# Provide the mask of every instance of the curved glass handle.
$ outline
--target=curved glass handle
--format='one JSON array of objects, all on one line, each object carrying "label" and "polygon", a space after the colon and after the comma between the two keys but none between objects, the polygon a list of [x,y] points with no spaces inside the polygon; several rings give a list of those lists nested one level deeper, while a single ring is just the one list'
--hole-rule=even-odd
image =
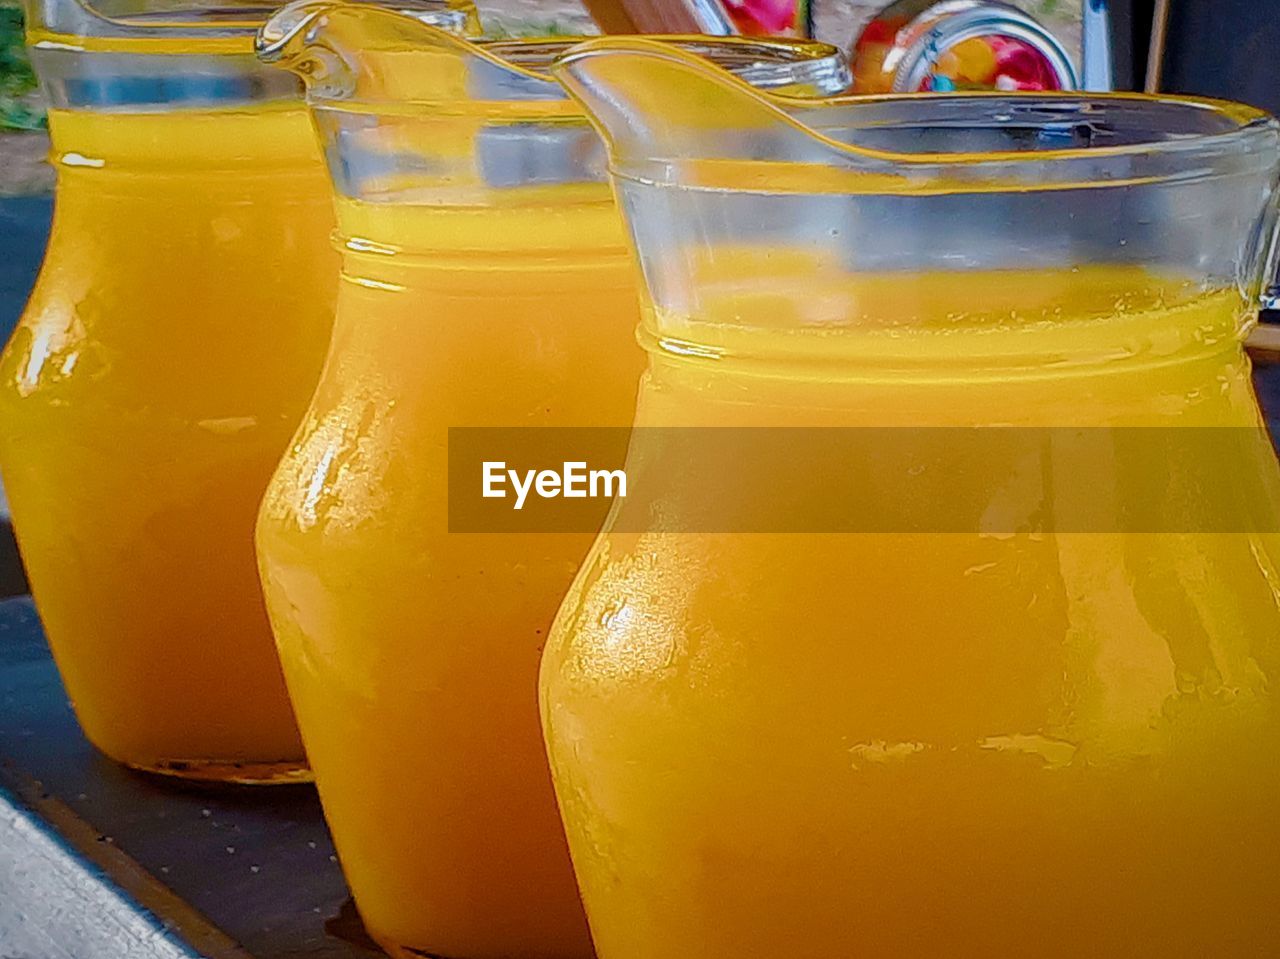
[{"label": "curved glass handle", "polygon": [[1268,274],[1272,281],[1265,289],[1260,297],[1260,309],[1264,311],[1273,311],[1280,310],[1280,276],[1274,268]]},{"label": "curved glass handle", "polygon": [[[259,30],[255,49],[260,60],[301,76],[311,100],[339,100],[357,98],[372,102],[429,100],[449,94],[465,96],[468,64],[482,59],[490,69],[507,70],[506,64],[486,55],[466,38],[477,33],[480,24],[471,0],[394,0],[384,3],[331,0],[296,0],[279,9]],[[538,78],[544,86],[555,88],[553,81]]]},{"label": "curved glass handle", "polygon": [[1268,251],[1264,260],[1262,276],[1264,285],[1260,298],[1260,309],[1265,310],[1280,310],[1280,216],[1273,212]]},{"label": "curved glass handle", "polygon": [[583,107],[609,147],[616,167],[623,169],[653,161],[693,160],[698,161],[765,159],[841,163],[818,134],[792,119],[785,107],[789,104],[807,107],[812,101],[762,92],[752,87],[748,82],[691,51],[649,38],[609,37],[578,44],[554,63],[551,72]]}]

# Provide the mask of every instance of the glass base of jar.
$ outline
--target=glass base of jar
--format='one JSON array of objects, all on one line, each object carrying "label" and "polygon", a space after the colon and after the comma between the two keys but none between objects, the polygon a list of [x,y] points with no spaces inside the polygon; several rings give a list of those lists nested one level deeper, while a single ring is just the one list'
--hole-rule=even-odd
[{"label": "glass base of jar", "polygon": [[275,762],[243,762],[208,760],[167,760],[146,764],[122,760],[122,764],[136,771],[197,783],[248,785],[277,785],[314,782],[312,773],[304,760],[286,760]]},{"label": "glass base of jar", "polygon": [[370,932],[370,937],[383,952],[393,959],[451,959],[451,957],[443,956],[420,949],[413,948],[399,944]]},{"label": "glass base of jar", "polygon": [[375,937],[375,941],[381,950],[393,959],[450,959],[439,955],[421,950],[402,946],[380,938]]},{"label": "glass base of jar", "polygon": [[[371,940],[392,959],[470,959],[477,954],[473,952],[465,953],[447,952],[443,953],[433,952],[426,949],[411,947],[397,943],[370,930],[366,930]],[[542,952],[532,953],[528,952],[512,953],[503,952],[503,959],[524,959],[529,956],[547,957],[548,953]],[[494,955],[493,951],[486,951],[480,955],[489,956]]]},{"label": "glass base of jar", "polygon": [[369,935],[376,945],[392,959],[456,959],[456,957],[447,956],[422,949],[414,948],[397,943],[370,931]]}]

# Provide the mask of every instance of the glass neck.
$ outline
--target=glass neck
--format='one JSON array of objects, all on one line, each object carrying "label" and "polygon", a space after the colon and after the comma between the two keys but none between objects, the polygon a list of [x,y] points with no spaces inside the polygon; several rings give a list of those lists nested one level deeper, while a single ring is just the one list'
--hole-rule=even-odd
[{"label": "glass neck", "polygon": [[1087,264],[988,269],[851,270],[835,253],[808,253],[780,246],[744,245],[703,250],[703,263],[669,250],[694,281],[677,286],[675,271],[648,259],[645,275],[669,283],[655,304],[652,287],[641,339],[656,359],[735,375],[811,381],[988,381],[1121,374],[1240,353],[1243,337],[1255,319],[1249,299],[1234,287],[1206,289],[1188,277],[1156,272],[1140,264]]},{"label": "glass neck", "polygon": [[30,54],[47,102],[54,108],[81,111],[134,113],[176,110],[206,110],[229,109],[271,101],[293,101],[301,105],[299,86],[289,77],[262,68],[250,57],[182,55],[160,56],[35,49]]},{"label": "glass neck", "polygon": [[650,348],[649,370],[643,380],[635,423],[641,427],[691,426],[792,427],[1157,426],[1255,427],[1261,424],[1246,357],[1237,343],[1214,351],[1189,354],[1169,363],[1128,362],[1057,369],[1047,365],[1015,375],[979,368],[924,368],[890,371],[851,361],[837,364],[717,361]]}]

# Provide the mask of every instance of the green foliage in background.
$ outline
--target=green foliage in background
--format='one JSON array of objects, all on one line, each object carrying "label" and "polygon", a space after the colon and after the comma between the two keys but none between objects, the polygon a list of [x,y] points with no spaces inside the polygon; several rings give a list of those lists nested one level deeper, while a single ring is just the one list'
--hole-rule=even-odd
[{"label": "green foliage in background", "polygon": [[0,128],[34,129],[43,125],[44,118],[31,95],[36,88],[36,80],[25,54],[23,43],[23,21],[21,9],[7,0],[0,0]]},{"label": "green foliage in background", "polygon": [[579,31],[570,26],[557,21],[528,20],[524,19],[507,19],[494,22],[492,18],[484,24],[485,36],[497,39],[503,39],[525,37],[552,37],[581,35]]}]

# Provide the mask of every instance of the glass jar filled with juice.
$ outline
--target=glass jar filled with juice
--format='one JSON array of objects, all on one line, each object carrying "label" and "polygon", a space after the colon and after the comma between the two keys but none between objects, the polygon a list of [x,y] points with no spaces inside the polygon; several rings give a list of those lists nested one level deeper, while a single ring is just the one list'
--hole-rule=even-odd
[{"label": "glass jar filled with juice", "polygon": [[[633,339],[639,313],[636,283],[596,134],[556,83],[540,71],[573,41],[510,41],[473,44],[387,11],[321,3],[292,5],[270,22],[260,38],[264,56],[302,74],[334,182],[343,268],[332,347],[312,405],[265,498],[257,530],[263,582],[287,680],[327,817],[357,906],[373,937],[396,956],[585,958],[592,952],[547,771],[537,712],[538,658],[556,608],[592,538],[587,534],[450,534],[448,520],[448,447],[450,427],[627,426],[643,358]],[[847,86],[845,64],[829,46],[788,41],[705,41],[759,83],[822,90]]]},{"label": "glass jar filled with juice", "polygon": [[[0,463],[25,564],[57,664],[86,736],[108,756],[139,769],[212,780],[266,781],[301,776],[306,766],[262,603],[251,538],[258,502],[318,378],[330,332],[338,261],[328,238],[334,221],[327,179],[295,79],[265,67],[254,57],[253,36],[273,5],[109,3],[93,8],[74,0],[40,0],[28,8],[28,44],[46,96],[58,185],[52,233],[43,269],[21,323],[0,360]],[[425,3],[448,22],[467,20],[467,12]]]},{"label": "glass jar filled with juice", "polygon": [[706,62],[638,39],[586,43],[554,69],[608,136],[616,188],[647,283],[642,341],[649,354],[628,461],[629,496],[616,504],[557,617],[542,664],[542,705],[552,771],[600,959],[1264,955],[1273,948],[1272,905],[1280,888],[1280,521],[1280,475],[1252,391],[1241,338],[1252,322],[1276,221],[1277,123],[1251,109],[1207,101],[1074,95],[851,98],[804,104],[755,92]]}]

